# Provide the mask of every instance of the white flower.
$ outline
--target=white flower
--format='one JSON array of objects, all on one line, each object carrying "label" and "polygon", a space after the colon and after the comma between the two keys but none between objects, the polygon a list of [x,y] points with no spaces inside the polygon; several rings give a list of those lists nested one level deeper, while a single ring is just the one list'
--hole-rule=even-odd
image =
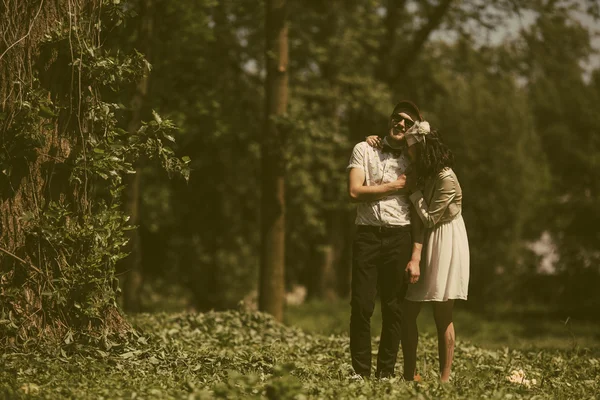
[{"label": "white flower", "polygon": [[421,122],[417,121],[415,124],[415,125],[417,128],[417,133],[422,135],[426,135],[430,133],[430,125],[427,121],[423,121]]},{"label": "white flower", "polygon": [[416,121],[412,127],[406,132],[406,135],[425,135],[429,134],[431,130],[429,122],[425,121]]},{"label": "white flower", "polygon": [[411,128],[406,131],[406,136],[407,142],[409,146],[413,145],[415,143],[425,141],[426,136],[430,133],[430,124],[426,121],[417,121]]},{"label": "white flower", "polygon": [[537,385],[537,380],[535,379],[526,379],[526,375],[522,368],[518,370],[513,370],[510,376],[506,377],[509,382],[522,385],[530,389],[532,385]]}]

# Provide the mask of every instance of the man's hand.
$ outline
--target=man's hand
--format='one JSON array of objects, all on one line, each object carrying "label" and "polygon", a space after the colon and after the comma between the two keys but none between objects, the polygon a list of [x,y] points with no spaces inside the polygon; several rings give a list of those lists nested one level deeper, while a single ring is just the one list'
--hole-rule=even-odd
[{"label": "man's hand", "polygon": [[420,265],[419,267],[420,262],[419,260],[411,259],[407,265],[407,266],[405,270],[407,274],[409,281],[409,283],[413,284],[417,282],[419,280],[420,274]]},{"label": "man's hand", "polygon": [[407,183],[407,177],[405,174],[401,174],[396,181],[390,182],[386,185],[390,185],[390,187],[396,190],[400,190],[405,188]]}]

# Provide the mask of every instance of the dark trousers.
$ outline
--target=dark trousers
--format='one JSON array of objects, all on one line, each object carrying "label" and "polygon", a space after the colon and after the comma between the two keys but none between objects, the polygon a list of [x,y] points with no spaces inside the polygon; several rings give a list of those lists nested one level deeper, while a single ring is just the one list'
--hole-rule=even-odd
[{"label": "dark trousers", "polygon": [[382,312],[382,331],[379,345],[376,376],[380,377],[393,376],[401,335],[401,304],[407,291],[407,281],[405,277],[405,269],[411,257],[412,247],[410,226],[379,231],[376,227],[359,226],[353,245],[353,257],[351,295],[350,346],[353,369],[357,374],[367,377],[371,374],[371,342],[370,321],[375,305],[376,294],[379,290]]}]

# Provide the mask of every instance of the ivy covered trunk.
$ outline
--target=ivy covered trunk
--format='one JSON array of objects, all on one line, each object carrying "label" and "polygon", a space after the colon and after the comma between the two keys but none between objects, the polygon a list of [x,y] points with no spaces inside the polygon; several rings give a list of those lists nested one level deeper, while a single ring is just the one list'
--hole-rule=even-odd
[{"label": "ivy covered trunk", "polygon": [[161,120],[159,116],[132,134],[121,128],[122,106],[104,101],[101,96],[112,98],[122,84],[137,81],[148,67],[139,53],[126,57],[113,57],[101,47],[100,27],[107,23],[117,23],[125,9],[118,2],[102,0],[58,0],[51,2],[39,0],[6,0],[0,6],[0,31],[4,32],[0,44],[0,223],[0,339],[15,342],[36,338],[59,340],[83,334],[97,338],[127,330],[129,326],[119,312],[115,297],[118,289],[114,264],[126,254],[122,250],[127,241],[128,219],[120,204],[123,176],[133,173],[132,163],[141,157],[156,158],[169,170],[183,172],[186,163],[175,158],[165,143],[172,140],[170,122]]}]

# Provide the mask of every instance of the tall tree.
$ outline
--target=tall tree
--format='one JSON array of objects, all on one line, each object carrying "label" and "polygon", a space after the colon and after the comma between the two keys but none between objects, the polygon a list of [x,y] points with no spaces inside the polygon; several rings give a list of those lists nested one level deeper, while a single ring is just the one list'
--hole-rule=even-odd
[{"label": "tall tree", "polygon": [[0,29],[4,33],[0,46],[0,96],[3,100],[0,111],[0,250],[0,316],[9,323],[0,323],[0,339],[7,340],[38,338],[72,341],[79,333],[99,337],[123,331],[129,327],[116,306],[115,263],[122,258],[128,217],[121,211],[122,175],[132,172],[132,164],[140,156],[155,156],[171,171],[182,170],[183,161],[175,158],[166,144],[174,126],[156,115],[154,121],[142,124],[139,130],[129,133],[120,128],[118,118],[122,107],[115,103],[106,102],[103,95],[139,79],[144,69],[145,61],[138,53],[127,56],[110,54],[104,47],[101,35],[103,11],[110,13],[113,21],[122,21],[123,10],[117,3],[57,1],[52,2],[9,0],[0,5]]},{"label": "tall tree", "polygon": [[189,184],[179,180],[171,180],[158,169],[146,167],[143,174],[141,217],[144,274],[149,283],[174,283],[185,287],[191,295],[194,307],[199,310],[232,308],[258,285],[260,205],[260,147],[259,142],[264,123],[263,112],[264,80],[258,71],[263,71],[264,45],[264,7],[253,7],[249,2],[217,2],[210,0],[179,2],[155,0],[155,8],[162,21],[154,27],[152,78],[147,99],[150,107],[161,110],[175,121],[179,129],[174,135],[180,152],[192,158]]},{"label": "tall tree", "polygon": [[[591,295],[600,280],[599,253],[600,237],[597,227],[600,222],[600,216],[596,210],[600,207],[600,185],[596,176],[600,163],[598,157],[600,146],[597,134],[600,130],[600,118],[597,111],[600,106],[600,93],[598,89],[599,68],[593,71],[587,80],[583,67],[592,53],[591,32],[574,17],[572,11],[583,4],[575,1],[563,2],[539,2],[536,22],[523,32],[521,44],[523,69],[536,128],[541,135],[543,148],[550,162],[553,194],[547,201],[546,213],[553,217],[544,221],[544,225],[552,236],[559,258],[555,266],[561,278],[560,296],[554,296],[563,305],[597,307],[600,297]],[[598,22],[598,9],[591,7],[587,10]]]},{"label": "tall tree", "polygon": [[288,105],[288,41],[287,0],[266,0],[266,67],[267,75],[265,85],[265,127],[263,139],[261,144],[262,162],[261,251],[259,302],[259,309],[270,313],[278,320],[283,320],[285,285],[285,168],[283,152],[284,133],[279,119],[286,114]]},{"label": "tall tree", "polygon": [[468,231],[472,266],[469,295],[473,301],[467,303],[472,307],[483,308],[501,295],[519,290],[519,280],[514,278],[535,268],[527,243],[539,237],[545,227],[537,222],[538,212],[548,195],[549,181],[548,164],[542,150],[542,144],[530,111],[527,93],[520,87],[516,78],[518,71],[515,52],[503,45],[497,47],[479,46],[466,36],[453,43],[432,43],[423,57],[418,71],[414,71],[411,78],[420,83],[420,95],[417,99],[423,106],[425,114],[455,154],[456,160],[454,167],[464,192],[463,213]]}]

